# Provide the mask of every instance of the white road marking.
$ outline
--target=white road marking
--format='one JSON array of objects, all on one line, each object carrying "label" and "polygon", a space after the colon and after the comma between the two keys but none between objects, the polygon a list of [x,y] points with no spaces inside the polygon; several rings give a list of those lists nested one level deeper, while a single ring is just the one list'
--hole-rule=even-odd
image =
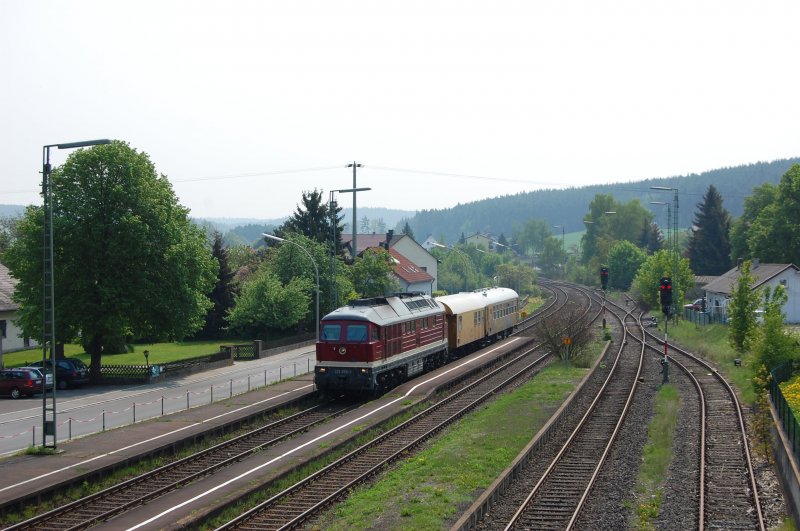
[{"label": "white road marking", "polygon": [[152,523],[176,510],[192,503],[256,472],[307,447],[316,443],[348,427],[367,418],[384,409],[408,397],[419,387],[431,382],[461,367],[468,365],[500,348],[509,345],[520,338],[513,338],[512,340],[485,353],[465,361],[414,386],[402,396],[395,399],[365,414],[319,436],[276,457],[208,490],[170,508],[128,529],[127,531],[135,530]]},{"label": "white road marking", "polygon": [[0,492],[12,489],[43,478],[81,466],[94,461],[135,447],[164,437],[173,434],[178,433],[192,427],[206,423],[274,400],[278,398],[310,388],[313,388],[313,383],[302,387],[295,390],[286,392],[246,406],[241,407],[201,421],[183,427],[112,451],[82,461],[26,480],[6,487],[0,488]]}]

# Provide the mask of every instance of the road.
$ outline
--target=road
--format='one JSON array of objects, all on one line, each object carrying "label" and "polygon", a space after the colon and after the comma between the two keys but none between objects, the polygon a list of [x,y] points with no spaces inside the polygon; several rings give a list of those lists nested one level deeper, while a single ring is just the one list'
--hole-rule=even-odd
[{"label": "road", "polygon": [[[315,363],[314,346],[307,346],[257,360],[236,362],[231,366],[152,384],[120,387],[100,386],[87,386],[83,388],[57,391],[56,433],[59,442],[149,419],[222,400],[277,381],[312,371]],[[42,394],[33,397],[14,400],[4,397],[0,398],[0,457],[18,452],[32,445],[42,445],[43,413]]]}]

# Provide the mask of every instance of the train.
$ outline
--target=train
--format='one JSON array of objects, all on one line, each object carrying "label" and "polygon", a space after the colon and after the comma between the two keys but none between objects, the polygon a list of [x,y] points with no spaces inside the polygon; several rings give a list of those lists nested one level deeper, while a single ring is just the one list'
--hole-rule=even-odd
[{"label": "train", "polygon": [[389,296],[359,299],[326,315],[321,319],[319,340],[316,344],[316,361],[314,379],[317,389],[326,394],[342,393],[379,395],[413,377],[439,367],[453,360],[512,333],[519,320],[519,296],[513,289],[492,287],[433,298],[423,293],[400,293]]}]

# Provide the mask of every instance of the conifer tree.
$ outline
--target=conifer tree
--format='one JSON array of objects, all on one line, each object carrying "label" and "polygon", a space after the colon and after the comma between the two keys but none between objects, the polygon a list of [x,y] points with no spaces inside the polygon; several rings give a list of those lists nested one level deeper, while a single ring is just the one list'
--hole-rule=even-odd
[{"label": "conifer tree", "polygon": [[210,295],[213,306],[206,315],[204,327],[194,336],[199,339],[219,339],[224,338],[227,314],[234,304],[233,274],[228,262],[228,250],[224,247],[222,234],[216,230],[213,235],[213,241],[211,245],[212,256],[219,262],[219,269],[214,287]]},{"label": "conifer tree", "polygon": [[697,205],[698,209],[695,215],[693,230],[689,239],[688,254],[692,269],[697,275],[720,275],[731,269],[731,246],[729,237],[731,224],[731,217],[722,205],[723,200],[714,185],[710,185],[703,199],[703,202]]},{"label": "conifer tree", "polygon": [[330,244],[332,235],[332,223],[336,225],[335,237],[337,244],[337,248],[341,249],[341,240],[342,228],[340,224],[341,218],[337,215],[341,210],[340,206],[336,208],[336,220],[333,222],[329,206],[323,200],[323,192],[316,190],[310,191],[304,191],[302,195],[302,205],[298,205],[294,214],[280,227],[274,231],[276,236],[285,237],[289,233],[301,234],[317,242]]}]

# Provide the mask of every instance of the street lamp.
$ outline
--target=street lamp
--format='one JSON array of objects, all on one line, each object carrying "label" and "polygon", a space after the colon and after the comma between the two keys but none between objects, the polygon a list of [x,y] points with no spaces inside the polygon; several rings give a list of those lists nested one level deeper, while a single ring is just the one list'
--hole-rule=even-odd
[{"label": "street lamp", "polygon": [[[678,246],[679,204],[679,190],[673,187],[651,186],[649,189],[661,191],[674,191],[672,221],[673,272],[673,285],[678,282]],[[677,301],[674,296],[672,301],[673,311],[674,315],[674,310],[677,305]]]},{"label": "street lamp", "polygon": [[[54,147],[58,149],[70,149],[112,143],[109,139],[92,140],[48,145],[43,146],[42,188],[44,217],[43,238],[44,242],[43,251],[43,315],[42,344],[43,352],[42,359],[43,371],[46,371],[47,353],[47,344],[50,344],[51,359],[53,376],[52,406],[48,406],[48,395],[43,389],[43,425],[42,446],[47,447],[47,436],[52,435],[53,440],[51,448],[55,449],[57,445],[56,426],[56,398],[57,380],[55,342],[54,266],[53,229],[52,219],[53,213],[51,181],[50,149]],[[48,420],[48,413],[51,413],[52,420]]]},{"label": "street lamp", "polygon": [[320,324],[319,315],[319,275],[316,262],[309,251],[299,244],[293,241],[264,233],[261,233],[263,237],[282,243],[288,243],[294,245],[303,251],[309,258],[314,266],[316,281],[316,318],[315,322],[316,334],[316,341],[319,342],[319,322]]},{"label": "street lamp", "polygon": [[[565,229],[564,225],[556,225],[552,227],[555,228],[560,228],[562,233],[562,259],[566,260],[565,253]],[[562,278],[563,278],[565,271],[565,264],[562,264]]]}]

